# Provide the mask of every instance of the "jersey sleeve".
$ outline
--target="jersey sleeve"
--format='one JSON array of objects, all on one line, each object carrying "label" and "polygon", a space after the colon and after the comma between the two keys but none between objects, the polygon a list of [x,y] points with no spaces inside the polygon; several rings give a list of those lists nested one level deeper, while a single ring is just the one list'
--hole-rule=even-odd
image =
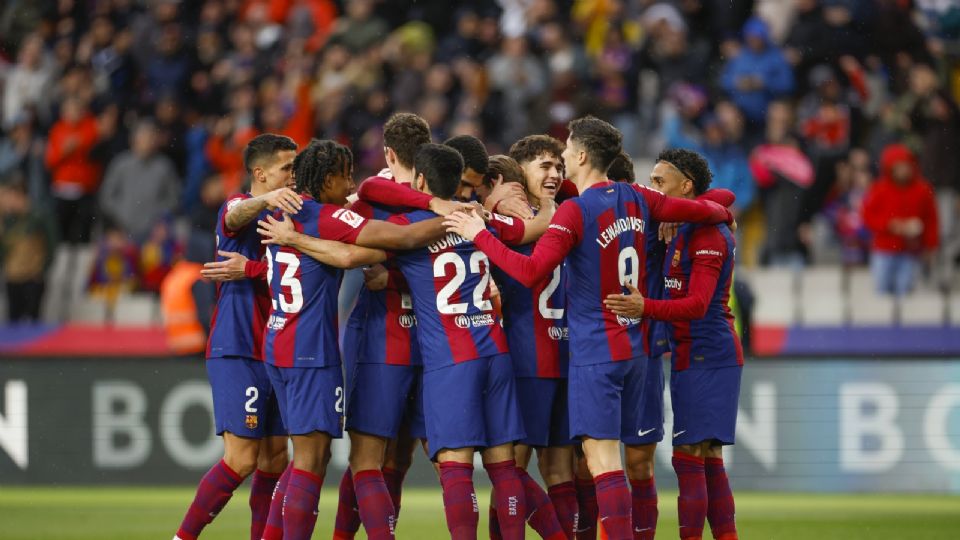
[{"label": "jersey sleeve", "polygon": [[736,202],[736,196],[732,191],[721,188],[716,188],[708,190],[697,198],[699,200],[707,200],[712,201],[724,207],[729,208]]},{"label": "jersey sleeve", "polygon": [[553,218],[547,231],[537,242],[533,252],[529,257],[510,249],[487,230],[480,232],[474,240],[477,247],[487,254],[491,261],[509,275],[527,287],[532,287],[552,272],[579,241],[583,229],[582,216],[576,203],[569,201],[562,204]]},{"label": "jersey sleeve", "polygon": [[265,280],[267,277],[267,262],[260,260],[248,260],[245,264],[244,273],[248,279],[261,280]]},{"label": "jersey sleeve", "polygon": [[662,222],[682,222],[712,224],[732,222],[732,214],[724,207],[710,200],[689,200],[665,196],[661,193],[641,185],[634,184],[633,186],[645,199],[650,209],[651,216],[654,220]]},{"label": "jersey sleeve", "polygon": [[560,203],[564,202],[569,199],[574,198],[579,196],[579,191],[575,183],[565,178],[560,185],[556,197],[557,202]]},{"label": "jersey sleeve", "polygon": [[704,226],[697,229],[693,234],[688,248],[691,253],[692,267],[687,297],[675,300],[663,300],[645,299],[643,316],[658,320],[669,321],[682,321],[699,319],[705,316],[712,298],[715,292],[724,261],[728,255],[725,240],[716,226]]},{"label": "jersey sleeve", "polygon": [[373,177],[361,183],[357,193],[360,200],[375,204],[413,208],[418,209],[429,210],[429,204],[433,197],[427,194],[419,192],[407,186],[383,178]]},{"label": "jersey sleeve", "polygon": [[[237,230],[233,230],[228,227],[226,222],[226,218],[229,212],[239,204],[247,199],[252,198],[247,194],[236,194],[225,202],[224,208],[220,216],[221,223],[220,224],[224,235],[230,238],[234,238],[238,234],[245,228],[251,224],[249,223]],[[250,222],[253,223],[254,219]]]},{"label": "jersey sleeve", "polygon": [[349,209],[362,217],[366,219],[374,219],[374,207],[370,204],[363,200],[359,200],[350,205]]},{"label": "jersey sleeve", "polygon": [[491,219],[488,223],[488,229],[492,232],[505,243],[509,245],[517,245],[521,243],[525,232],[525,224],[523,220],[495,213],[493,213]]},{"label": "jersey sleeve", "polygon": [[351,210],[331,205],[324,205],[319,212],[318,223],[319,238],[354,244],[361,231],[366,225],[368,220]]}]

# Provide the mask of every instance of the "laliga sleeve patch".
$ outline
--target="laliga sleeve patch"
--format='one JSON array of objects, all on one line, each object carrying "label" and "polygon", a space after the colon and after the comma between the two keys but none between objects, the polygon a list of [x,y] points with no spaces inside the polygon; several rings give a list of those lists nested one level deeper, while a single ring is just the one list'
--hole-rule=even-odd
[{"label": "laliga sleeve patch", "polygon": [[355,229],[361,226],[365,219],[357,213],[347,209],[340,209],[333,213],[332,217],[337,219]]}]

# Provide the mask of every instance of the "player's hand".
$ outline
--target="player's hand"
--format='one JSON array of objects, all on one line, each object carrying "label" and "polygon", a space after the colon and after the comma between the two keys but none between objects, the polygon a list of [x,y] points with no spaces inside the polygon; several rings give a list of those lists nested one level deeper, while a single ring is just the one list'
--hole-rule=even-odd
[{"label": "player's hand", "polygon": [[533,217],[533,213],[527,203],[525,190],[522,185],[516,182],[511,182],[507,183],[503,182],[502,175],[498,175],[498,179],[494,181],[493,189],[484,202],[484,207],[492,212],[495,206],[497,213],[521,219],[528,219]]},{"label": "player's hand", "polygon": [[278,220],[272,216],[268,216],[263,220],[259,220],[257,230],[258,234],[262,237],[261,244],[271,244],[283,246],[290,246],[296,233],[292,221],[285,213],[283,219]]},{"label": "player's hand", "polygon": [[626,287],[630,290],[630,294],[614,294],[608,295],[604,301],[605,307],[617,315],[621,315],[630,318],[641,318],[643,314],[645,300],[640,291],[630,283],[626,283]]},{"label": "player's hand", "polygon": [[486,226],[483,220],[475,209],[468,214],[461,212],[457,212],[446,217],[443,224],[449,232],[458,234],[467,240],[473,241],[480,232],[485,230]]},{"label": "player's hand", "polygon": [[248,261],[247,257],[235,252],[218,251],[218,254],[226,260],[205,263],[201,273],[201,277],[213,281],[232,281],[246,279],[245,271],[245,266]]},{"label": "player's hand", "polygon": [[273,210],[278,208],[285,213],[290,214],[297,214],[302,207],[302,198],[290,188],[281,188],[267,193],[263,195],[263,199],[267,204],[269,209]]},{"label": "player's hand", "polygon": [[383,265],[378,264],[371,267],[363,269],[365,285],[369,291],[379,291],[385,289],[388,283],[389,274]]},{"label": "player's hand", "polygon": [[429,210],[440,216],[447,216],[459,211],[468,212],[474,208],[473,203],[467,203],[442,199],[435,197],[431,199],[429,206]]},{"label": "player's hand", "polygon": [[503,215],[525,220],[534,218],[534,214],[525,196],[519,197],[511,196],[501,200],[497,206],[496,212]]},{"label": "player's hand", "polygon": [[658,238],[662,241],[666,243],[670,243],[677,235],[679,223],[660,223],[659,228],[658,234]]}]

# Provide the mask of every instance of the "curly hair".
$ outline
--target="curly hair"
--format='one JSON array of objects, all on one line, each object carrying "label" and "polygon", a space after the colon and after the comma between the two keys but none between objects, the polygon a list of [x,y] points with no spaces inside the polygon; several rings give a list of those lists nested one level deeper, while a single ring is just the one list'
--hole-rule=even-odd
[{"label": "curly hair", "polygon": [[626,152],[621,151],[616,157],[607,169],[607,177],[615,182],[635,183],[635,172],[632,160]]},{"label": "curly hair", "polygon": [[465,168],[469,168],[481,175],[486,175],[489,165],[487,151],[482,141],[474,136],[466,135],[459,135],[447,139],[443,144],[454,149],[461,154],[463,159]]},{"label": "curly hair", "polygon": [[497,177],[502,175],[504,182],[516,182],[526,186],[526,179],[522,169],[515,159],[506,155],[499,154],[489,157],[489,167],[484,179],[485,183],[493,184],[497,179]]},{"label": "curly hair", "polygon": [[701,154],[689,149],[676,148],[662,150],[657,158],[657,162],[663,162],[668,163],[681,172],[685,177],[693,182],[695,194],[699,196],[708,190],[712,181],[712,173],[706,160]]},{"label": "curly hair", "polygon": [[524,137],[514,143],[509,150],[509,156],[518,163],[524,163],[532,161],[543,155],[550,155],[559,159],[563,153],[564,145],[561,141],[551,136],[537,134]]},{"label": "curly hair", "polygon": [[431,142],[431,135],[430,126],[424,118],[412,113],[399,112],[392,115],[384,125],[383,132],[384,146],[393,149],[400,164],[408,169],[413,167],[416,154],[420,146]]},{"label": "curly hair", "polygon": [[299,153],[294,160],[293,167],[294,175],[298,190],[309,195],[315,199],[320,199],[320,195],[329,176],[339,173],[347,174],[352,170],[353,162],[353,157],[349,148],[331,140],[321,140],[313,139],[304,150]]},{"label": "curly hair", "polygon": [[568,125],[571,140],[576,141],[586,152],[588,161],[593,168],[602,171],[606,171],[611,163],[621,151],[622,135],[614,126],[598,118],[590,115],[570,121]]}]

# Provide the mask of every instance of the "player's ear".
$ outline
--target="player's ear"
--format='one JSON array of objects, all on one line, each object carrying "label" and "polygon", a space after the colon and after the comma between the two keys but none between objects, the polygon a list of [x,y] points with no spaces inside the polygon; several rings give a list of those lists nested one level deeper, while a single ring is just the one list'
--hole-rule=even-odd
[{"label": "player's ear", "polygon": [[426,183],[425,176],[421,173],[416,176],[415,181],[415,187],[417,191],[424,192],[426,191]]},{"label": "player's ear", "polygon": [[386,162],[388,166],[393,165],[397,160],[396,152],[390,147],[384,146],[384,153]]}]

